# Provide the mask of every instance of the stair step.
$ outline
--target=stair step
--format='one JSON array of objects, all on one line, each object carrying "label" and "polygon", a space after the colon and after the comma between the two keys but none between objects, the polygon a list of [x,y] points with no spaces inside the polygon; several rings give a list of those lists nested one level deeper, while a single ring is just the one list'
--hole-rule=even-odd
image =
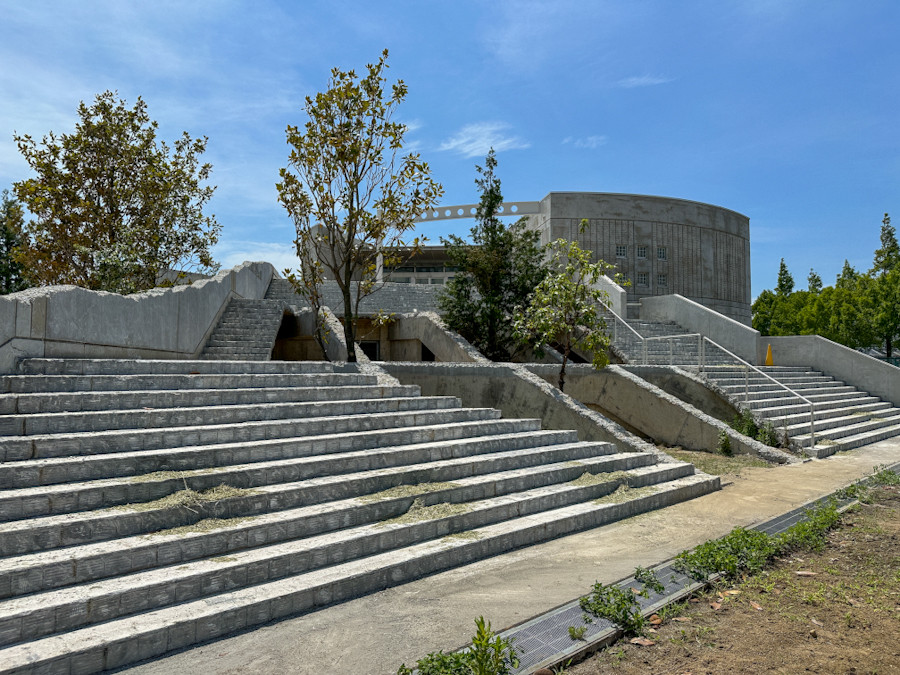
[{"label": "stair step", "polygon": [[[881,429],[895,426],[900,423],[900,410],[894,409],[891,414],[877,419],[872,419],[844,425],[840,427],[825,429],[822,433],[816,432],[816,443],[820,446],[825,439],[840,443],[843,438]],[[803,433],[791,436],[791,443],[801,448],[805,448],[811,446],[809,433]]]},{"label": "stair step", "polygon": [[285,362],[275,362],[264,364],[257,362],[225,362],[218,364],[212,364],[203,360],[140,360],[90,359],[50,359],[30,358],[20,361],[19,372],[23,375],[96,375],[187,374],[296,374],[329,373],[334,372],[332,363],[319,361]]},{"label": "stair step", "polygon": [[638,497],[625,503],[579,503],[478,528],[471,538],[445,536],[451,533],[445,519],[435,521],[435,536],[427,541],[319,570],[304,573],[122,619],[118,619],[0,650],[0,662],[8,673],[20,668],[110,669],[242,629],[381,589],[395,584],[539,541],[543,541],[656,508],[707,492],[718,487],[718,480],[704,475],[692,475],[657,486],[653,494]]}]

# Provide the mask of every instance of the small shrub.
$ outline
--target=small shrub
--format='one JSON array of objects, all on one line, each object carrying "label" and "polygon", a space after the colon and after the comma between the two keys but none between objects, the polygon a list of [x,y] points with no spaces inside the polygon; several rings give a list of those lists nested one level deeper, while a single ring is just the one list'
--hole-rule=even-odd
[{"label": "small shrub", "polygon": [[731,440],[727,430],[723,428],[720,431],[718,436],[717,451],[719,453],[726,456],[733,456],[733,451],[731,445]]},{"label": "small shrub", "polygon": [[574,641],[583,640],[588,626],[583,625],[581,626],[568,626],[568,631],[570,638]]},{"label": "small shrub", "polygon": [[759,432],[759,428],[753,416],[751,409],[745,407],[734,420],[731,426],[737,431],[748,437],[757,438]]},{"label": "small shrub", "polygon": [[[429,654],[417,661],[416,665],[419,675],[509,675],[512,669],[518,667],[518,658],[512,645],[512,639],[498,637],[492,630],[491,625],[482,616],[476,619],[476,631],[471,647],[466,651],[451,653],[437,652]],[[404,664],[397,670],[397,675],[412,675],[413,670]]]},{"label": "small shrub", "polygon": [[756,439],[760,442],[771,447],[778,447],[778,437],[773,424],[767,420],[759,429]]},{"label": "small shrub", "polygon": [[640,567],[635,568],[634,576],[635,580],[643,584],[645,590],[649,590],[658,595],[662,595],[665,591],[665,587],[659,580],[655,572],[651,570]]},{"label": "small shrub", "polygon": [[776,554],[778,550],[772,537],[762,532],[743,528],[736,528],[720,539],[707,541],[690,551],[685,551],[676,556],[675,568],[697,580],[706,581],[710,575],[719,573],[727,577],[734,577],[745,571],[755,572],[759,570]]},{"label": "small shrub", "polygon": [[579,602],[582,610],[592,616],[608,620],[627,633],[640,633],[644,626],[645,620],[634,594],[630,589],[623,589],[614,585],[608,587],[598,582],[593,586],[590,594],[581,598]]}]

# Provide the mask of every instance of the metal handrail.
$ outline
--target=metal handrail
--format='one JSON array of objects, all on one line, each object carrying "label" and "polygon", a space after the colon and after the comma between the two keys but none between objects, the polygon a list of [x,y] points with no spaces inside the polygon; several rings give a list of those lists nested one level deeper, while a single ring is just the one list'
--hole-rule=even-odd
[{"label": "metal handrail", "polygon": [[808,399],[781,382],[773,378],[758,368],[712,340],[699,333],[682,334],[666,336],[643,337],[609,306],[603,305],[604,309],[614,318],[613,325],[613,343],[617,337],[617,325],[621,323],[640,340],[643,365],[647,365],[647,342],[655,340],[670,340],[670,365],[675,365],[673,356],[672,339],[698,338],[698,370],[700,375],[708,380],[703,371],[705,363],[706,342],[720,350],[744,366],[745,382],[745,403],[749,403],[749,374],[751,370],[769,380],[810,407],[810,443],[811,447],[815,446],[814,413],[814,404]]},{"label": "metal handrail", "polygon": [[[744,370],[745,376],[745,402],[749,402],[749,371],[751,370],[769,380],[792,395],[808,405],[810,410],[810,442],[811,447],[815,447],[814,414],[814,404],[808,399],[781,382],[773,378],[761,370],[707,337],[703,337],[701,344],[705,347],[706,342],[728,355],[732,358],[745,366]],[[698,368],[702,377],[705,357],[705,348],[700,350],[698,357]]]}]

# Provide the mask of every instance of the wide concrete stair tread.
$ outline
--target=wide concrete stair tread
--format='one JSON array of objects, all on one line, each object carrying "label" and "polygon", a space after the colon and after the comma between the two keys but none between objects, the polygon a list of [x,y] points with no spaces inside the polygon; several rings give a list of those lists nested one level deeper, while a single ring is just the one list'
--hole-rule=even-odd
[{"label": "wide concrete stair tread", "polygon": [[282,319],[285,308],[283,301],[268,299],[245,299],[231,298],[218,323],[209,337],[201,355],[201,359],[210,360],[240,358],[262,361],[269,360]]},{"label": "wide concrete stair tread", "polygon": [[[833,407],[826,408],[817,406],[814,407],[814,418],[817,422],[821,420],[830,420],[836,418],[846,418],[860,420],[862,416],[875,415],[879,412],[892,409],[891,404],[872,397],[874,401],[870,403],[855,405],[844,405],[848,401],[840,401]],[[810,418],[810,412],[808,406],[803,405],[794,411],[788,411],[784,409],[766,409],[766,416],[778,418],[780,426],[806,425],[808,429]],[[772,414],[771,410],[779,411]]]},{"label": "wide concrete stair tread", "polygon": [[322,386],[266,387],[223,389],[148,390],[60,393],[0,394],[0,415],[117,410],[122,409],[144,409],[212,406],[217,405],[239,405],[315,401],[336,401],[369,398],[418,396],[418,387],[406,385],[323,385]]},{"label": "wide concrete stair tread", "polygon": [[[0,606],[0,645],[20,641],[22,621],[28,620],[32,637],[70,629],[165,604],[194,599],[214,592],[271,580],[421,542],[434,537],[436,524],[426,520],[390,527],[384,523],[372,523],[244,551],[235,551],[226,556],[181,563],[124,576],[92,581],[87,586],[81,585],[14,598]],[[615,478],[583,486],[576,483],[557,483],[473,501],[451,502],[463,512],[440,519],[438,526],[453,534],[609,495],[620,486],[620,480],[631,480],[635,487],[654,485],[694,474],[690,465],[678,463],[651,467],[622,478]],[[401,502],[393,515],[400,516],[406,511]]]},{"label": "wide concrete stair tread", "polygon": [[244,388],[302,386],[373,385],[377,383],[376,376],[351,373],[231,373],[225,374],[196,374],[72,375],[54,375],[42,377],[13,375],[0,377],[0,393],[36,393],[59,392],[156,390],[225,388],[231,387]]},{"label": "wide concrete stair tread", "polygon": [[12,415],[0,415],[0,435],[39,435],[112,430],[199,426],[300,418],[321,418],[339,415],[348,415],[407,410],[440,409],[460,406],[459,398],[451,397],[413,397],[358,398],[340,401],[310,401],[175,407],[74,412],[40,413]]},{"label": "wide concrete stair tread", "polygon": [[[582,502],[453,533],[448,518],[433,520],[433,536],[425,541],[331,566],[206,597],[32,641],[0,650],[1,672],[14,672],[15,668],[48,664],[97,670],[117,667],[191,644],[369,592],[515,548],[597,526],[705,492],[710,478],[703,475],[692,475],[660,485],[653,492],[624,503]],[[385,529],[405,529],[403,525],[386,525]],[[470,536],[452,536],[471,532]]]},{"label": "wide concrete stair tread", "polygon": [[[874,418],[869,418],[865,416],[849,416],[841,420],[842,424],[821,424],[817,423],[814,425],[816,440],[820,443],[825,439],[837,441],[846,437],[894,426],[900,424],[900,410],[894,409],[889,413],[885,412]],[[810,444],[809,425],[796,425],[794,429],[796,433],[791,436],[792,441],[804,448]]]},{"label": "wide concrete stair tread", "polygon": [[893,424],[889,426],[883,426],[841,437],[838,442],[830,438],[824,439],[818,436],[816,438],[816,445],[811,448],[806,447],[805,452],[810,455],[819,458],[827,457],[837,452],[856,448],[900,435],[900,424]]},{"label": "wide concrete stair tread", "polygon": [[[0,528],[0,672],[97,672],[425,575],[718,490],[719,479],[696,473],[690,463],[661,464],[655,452],[621,452],[611,443],[579,441],[576,431],[541,430],[539,419],[505,419],[493,408],[463,408],[453,396],[421,397],[416,387],[378,384],[377,376],[334,371],[332,364],[283,364],[266,360],[164,362],[32,359],[20,363],[20,374],[0,379]],[[230,319],[220,327],[223,341],[232,329]]]},{"label": "wide concrete stair tread", "polygon": [[[37,592],[167,564],[220,555],[251,546],[263,545],[383,520],[405,513],[414,498],[408,495],[390,497],[390,489],[414,484],[396,482],[409,477],[409,472],[386,481],[383,475],[369,472],[369,476],[391,486],[384,491],[362,492],[351,497],[278,510],[261,509],[255,502],[266,498],[273,509],[290,502],[283,499],[289,486],[268,487],[251,495],[228,498],[228,513],[254,513],[253,517],[233,518],[214,530],[166,532],[184,525],[186,513],[178,509],[157,508],[151,537],[141,534],[82,544],[63,543],[57,538],[52,549],[0,559],[0,577],[7,580],[0,590],[0,598]],[[645,453],[609,453],[601,446],[581,459],[464,476],[449,482],[420,482],[421,492],[415,495],[433,502],[467,502],[578,479],[586,472],[598,474],[650,466],[655,461]],[[14,525],[21,533],[30,525],[46,528],[54,518],[62,528],[85,523],[93,519],[135,521],[141,512],[122,508],[115,513],[86,514],[38,519]],[[364,487],[366,475],[362,473],[354,477],[354,484]],[[125,522],[125,531],[133,530],[133,523]],[[309,500],[295,494],[295,500],[304,503]],[[205,513],[196,513],[192,518],[202,520]],[[680,470],[687,471],[687,467],[679,464]]]}]

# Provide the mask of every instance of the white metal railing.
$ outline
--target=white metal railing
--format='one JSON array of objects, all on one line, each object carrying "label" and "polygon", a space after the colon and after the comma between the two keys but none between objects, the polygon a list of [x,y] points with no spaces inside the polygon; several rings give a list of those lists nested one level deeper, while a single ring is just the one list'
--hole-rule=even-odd
[{"label": "white metal railing", "polygon": [[697,362],[696,366],[699,374],[704,380],[711,381],[704,371],[708,366],[706,362],[707,344],[727,355],[743,368],[745,382],[744,401],[749,408],[749,381],[751,372],[761,376],[787,392],[790,396],[798,399],[809,407],[810,419],[810,447],[815,446],[814,411],[814,404],[808,399],[783,383],[770,376],[758,368],[712,340],[698,333],[683,334],[667,336],[644,337],[609,307],[604,304],[604,310],[613,317],[612,328],[612,339],[613,343],[618,341],[620,326],[627,329],[627,335],[637,340],[640,347],[642,365],[648,365],[648,342],[657,341],[669,341],[669,363],[660,365],[683,366],[693,366],[693,364],[674,364],[674,341],[688,339],[697,341]]}]

